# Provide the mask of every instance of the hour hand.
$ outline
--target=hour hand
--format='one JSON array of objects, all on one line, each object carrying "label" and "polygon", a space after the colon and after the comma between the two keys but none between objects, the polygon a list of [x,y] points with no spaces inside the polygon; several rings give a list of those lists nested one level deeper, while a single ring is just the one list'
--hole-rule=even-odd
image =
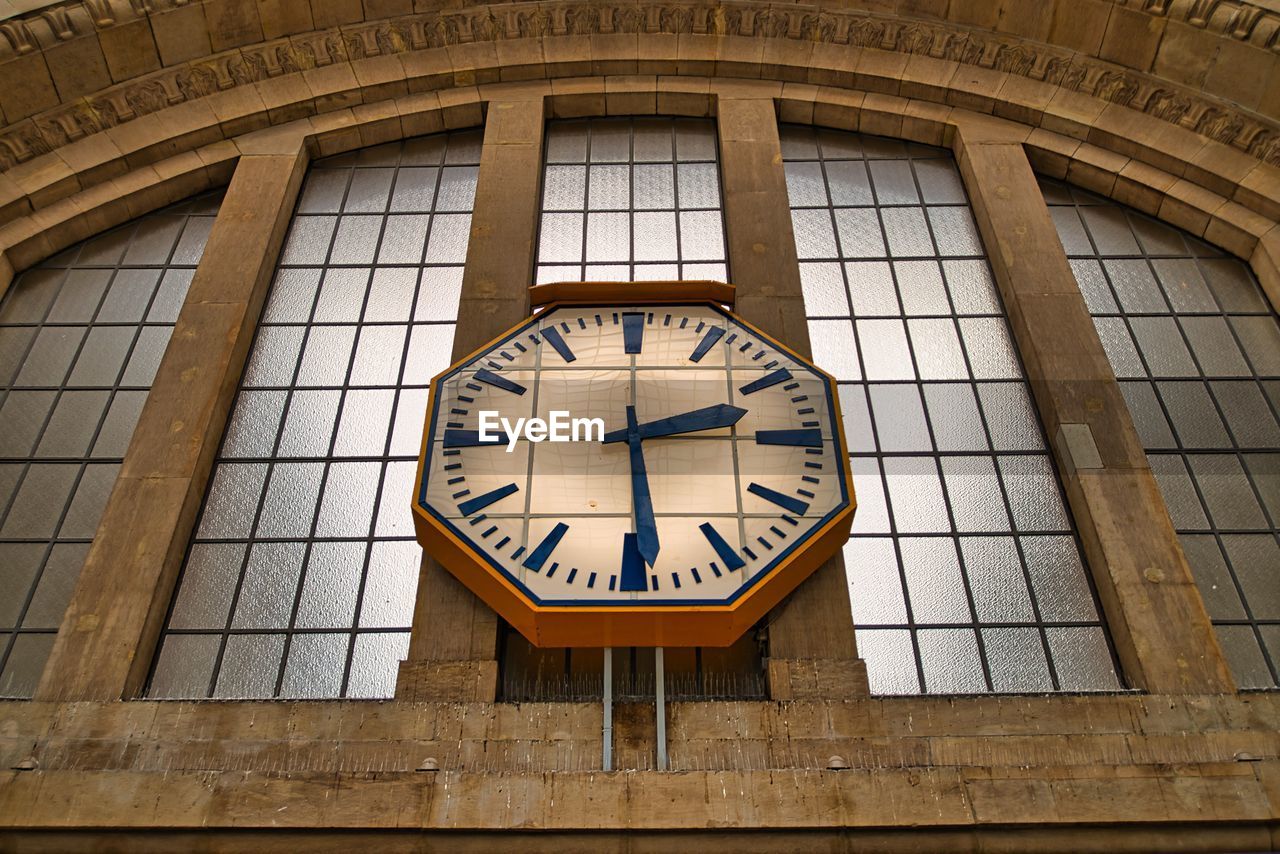
[{"label": "hour hand", "polygon": [[[655,438],[732,426],[746,414],[747,410],[727,404],[715,405],[638,425],[637,429],[640,439]],[[624,442],[628,440],[628,429],[620,429],[605,434],[603,443]]]}]

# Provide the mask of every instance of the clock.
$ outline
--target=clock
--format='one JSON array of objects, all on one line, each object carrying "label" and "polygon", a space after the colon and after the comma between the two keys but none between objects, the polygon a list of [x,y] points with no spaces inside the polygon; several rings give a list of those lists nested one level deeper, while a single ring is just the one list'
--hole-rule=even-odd
[{"label": "clock", "polygon": [[842,546],[850,532],[855,502],[834,379],[712,300],[639,300],[628,302],[556,301],[432,380],[413,505],[417,537],[423,548],[532,642],[540,646],[728,646]]}]

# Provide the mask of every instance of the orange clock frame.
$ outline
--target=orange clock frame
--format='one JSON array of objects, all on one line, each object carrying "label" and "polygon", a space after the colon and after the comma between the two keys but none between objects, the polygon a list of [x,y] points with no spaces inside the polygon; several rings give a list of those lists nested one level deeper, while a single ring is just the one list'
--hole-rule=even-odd
[{"label": "orange clock frame", "polygon": [[825,383],[834,409],[833,435],[845,485],[846,501],[818,528],[733,601],[720,605],[673,605],[579,606],[545,605],[533,601],[485,557],[428,510],[420,500],[433,418],[444,379],[514,334],[534,318],[524,320],[456,362],[432,379],[411,506],[417,539],[425,551],[537,647],[606,647],[610,646],[671,647],[705,646],[722,648],[731,645],[830,558],[837,554],[849,537],[857,504],[835,379],[807,359],[723,306],[733,301],[733,286],[694,287],[681,298],[671,298],[679,291],[664,286],[646,294],[646,283],[637,282],[602,293],[598,286],[579,283],[545,286],[533,297],[555,295],[555,301],[545,303],[543,313],[562,307],[604,303],[708,306],[723,313],[815,373]]}]

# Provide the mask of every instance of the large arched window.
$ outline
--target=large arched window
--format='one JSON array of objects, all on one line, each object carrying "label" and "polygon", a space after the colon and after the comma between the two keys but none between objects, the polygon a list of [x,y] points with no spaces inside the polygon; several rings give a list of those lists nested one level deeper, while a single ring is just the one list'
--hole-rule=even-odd
[{"label": "large arched window", "polygon": [[814,359],[839,380],[859,506],[845,555],[859,652],[866,659],[873,692],[890,694],[1115,690],[1121,683],[1051,457],[953,158],[948,151],[868,136],[798,127],[782,128],[783,153]]},{"label": "large arched window", "polygon": [[150,387],[207,240],[222,194],[214,193],[153,213],[64,251],[18,276],[0,304],[0,696],[30,696],[35,688]]},{"label": "large arched window", "polygon": [[214,469],[154,667],[149,694],[156,697],[385,697],[393,694],[396,668],[407,647],[421,557],[405,502],[413,481],[430,379],[449,364],[480,155],[481,133],[468,131],[407,140],[315,162],[309,170]]},{"label": "large arched window", "polygon": [[1241,688],[1273,688],[1280,684],[1280,425],[1280,329],[1275,312],[1247,266],[1206,243],[1116,203],[1048,179],[1042,185],[1063,244],[1123,392],[1226,657]]}]

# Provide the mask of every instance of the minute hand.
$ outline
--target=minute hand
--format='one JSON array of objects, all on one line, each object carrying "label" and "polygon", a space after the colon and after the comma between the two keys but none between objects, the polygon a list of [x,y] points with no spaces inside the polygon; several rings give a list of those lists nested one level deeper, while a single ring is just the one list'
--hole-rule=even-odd
[{"label": "minute hand", "polygon": [[[638,425],[639,439],[655,438],[732,426],[746,414],[747,410],[727,404],[719,404]],[[622,429],[606,433],[603,439],[604,443],[626,442],[628,438],[628,430]]]}]

